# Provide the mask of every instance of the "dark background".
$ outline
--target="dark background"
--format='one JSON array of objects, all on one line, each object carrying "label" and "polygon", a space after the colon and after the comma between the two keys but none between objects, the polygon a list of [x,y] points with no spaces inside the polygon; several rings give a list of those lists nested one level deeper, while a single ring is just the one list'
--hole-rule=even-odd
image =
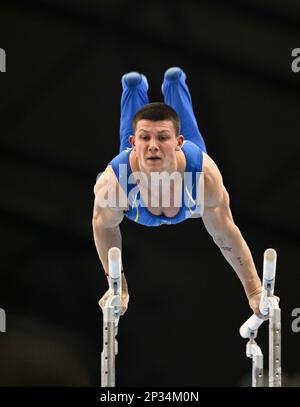
[{"label": "dark background", "polygon": [[[299,334],[291,332],[292,310],[300,306],[298,257],[299,245],[299,103],[300,75],[291,71],[291,50],[300,46],[300,5],[298,1],[261,0],[225,1],[146,2],[109,0],[17,1],[2,1],[0,12],[0,45],[7,53],[7,72],[0,77],[0,174],[1,178],[0,209],[1,246],[0,305],[6,312],[8,332],[0,334],[0,385],[18,386],[43,385],[99,386],[102,343],[102,313],[97,302],[108,287],[93,242],[91,223],[95,177],[119,151],[120,77],[131,69],[144,72],[150,84],[149,96],[151,101],[162,101],[160,88],[164,71],[172,65],[185,69],[196,116],[210,155],[218,164],[230,195],[234,218],[250,248],[259,274],[262,270],[263,251],[270,246],[278,252],[276,292],[280,297],[283,317],[282,356],[285,385],[299,385]],[[201,220],[192,220],[173,226],[146,228],[124,219],[121,225],[123,240],[123,261],[130,292],[129,309],[120,322],[117,364],[117,385],[122,386],[238,386],[249,384],[251,361],[246,358],[246,341],[239,337],[239,327],[250,314],[245,294],[237,277],[205,230]],[[267,359],[267,323],[260,329],[259,342]]]}]

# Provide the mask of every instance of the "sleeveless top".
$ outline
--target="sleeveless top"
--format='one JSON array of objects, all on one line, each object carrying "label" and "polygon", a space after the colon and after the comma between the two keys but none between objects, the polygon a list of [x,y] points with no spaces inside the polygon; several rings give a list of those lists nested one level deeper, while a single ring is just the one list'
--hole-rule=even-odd
[{"label": "sleeveless top", "polygon": [[[155,215],[150,212],[143,201],[137,184],[132,174],[129,159],[132,148],[127,148],[110,161],[109,165],[111,165],[115,174],[127,196],[128,202],[128,210],[124,210],[124,215],[129,219],[146,226],[159,226],[165,224],[167,225],[179,223],[190,218],[197,218],[203,216],[204,202],[204,180],[202,171],[203,159],[203,153],[201,149],[192,142],[185,140],[182,146],[182,150],[185,155],[186,161],[186,166],[182,186],[182,199],[181,206],[178,213],[173,217],[169,217],[162,215]],[[201,187],[199,192],[200,204],[196,204],[197,191],[199,182]]]}]

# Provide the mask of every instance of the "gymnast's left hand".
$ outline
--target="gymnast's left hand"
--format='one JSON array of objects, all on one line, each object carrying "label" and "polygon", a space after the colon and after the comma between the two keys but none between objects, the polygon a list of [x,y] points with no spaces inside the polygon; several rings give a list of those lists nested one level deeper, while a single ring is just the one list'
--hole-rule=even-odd
[{"label": "gymnast's left hand", "polygon": [[[129,294],[127,289],[123,289],[122,291],[121,298],[121,310],[120,314],[121,316],[124,315],[128,308],[129,298]],[[107,290],[106,292],[101,299],[100,298],[99,304],[102,309],[103,310],[108,299],[110,295],[110,290]]]},{"label": "gymnast's left hand", "polygon": [[[264,319],[268,319],[269,316],[268,315],[264,315],[260,312],[260,308],[259,308],[261,296],[261,291],[260,293],[253,295],[249,300],[249,304],[254,313],[260,318]],[[275,297],[279,304],[280,299],[278,296],[274,296],[274,295],[271,297]]]}]

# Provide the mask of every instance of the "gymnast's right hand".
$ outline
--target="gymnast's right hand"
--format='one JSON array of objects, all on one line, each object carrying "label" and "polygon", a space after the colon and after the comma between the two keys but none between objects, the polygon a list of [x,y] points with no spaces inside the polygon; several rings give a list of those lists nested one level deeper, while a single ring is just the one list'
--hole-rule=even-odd
[{"label": "gymnast's right hand", "polygon": [[[124,315],[127,310],[129,301],[129,295],[128,290],[123,289],[122,291],[121,300],[121,315]],[[109,297],[109,295],[110,293],[108,289],[107,291],[100,300],[99,303],[99,304],[103,311],[103,309]]]}]

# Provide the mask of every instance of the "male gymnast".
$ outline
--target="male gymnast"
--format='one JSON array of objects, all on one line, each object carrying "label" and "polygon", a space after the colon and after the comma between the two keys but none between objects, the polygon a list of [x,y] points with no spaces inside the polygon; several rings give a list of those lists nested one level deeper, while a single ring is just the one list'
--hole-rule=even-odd
[{"label": "male gymnast", "polygon": [[[148,103],[148,84],[146,76],[133,71],[122,76],[122,87],[120,131],[120,152],[107,166],[104,172],[98,176],[94,189],[95,198],[92,224],[96,248],[106,275],[108,275],[108,252],[111,247],[121,248],[121,235],[119,226],[124,216],[136,222],[149,227],[179,223],[187,219],[201,217],[206,229],[228,262],[236,272],[243,286],[250,306],[256,315],[263,317],[259,310],[259,305],[262,288],[251,253],[239,229],[234,222],[229,203],[229,195],[223,183],[222,175],[213,159],[207,154],[206,147],[195,118],[185,73],[181,68],[173,67],[165,71],[162,88],[165,103]],[[127,311],[129,298],[128,287],[123,270],[122,275],[122,315]],[[99,302],[102,309],[109,295],[108,290]],[[114,194],[119,198],[107,205],[108,198]],[[169,177],[168,189],[164,182]]]}]

